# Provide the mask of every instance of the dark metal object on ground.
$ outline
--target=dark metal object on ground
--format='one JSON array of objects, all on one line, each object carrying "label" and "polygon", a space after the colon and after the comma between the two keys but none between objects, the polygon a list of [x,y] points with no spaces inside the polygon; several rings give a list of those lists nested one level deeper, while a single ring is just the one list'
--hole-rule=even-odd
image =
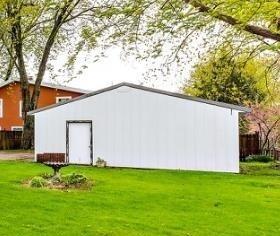
[{"label": "dark metal object on ground", "polygon": [[59,170],[63,167],[65,167],[69,165],[68,163],[64,163],[52,162],[44,162],[43,164],[52,168],[54,172],[54,176],[53,174],[54,178],[55,176],[59,176]]}]

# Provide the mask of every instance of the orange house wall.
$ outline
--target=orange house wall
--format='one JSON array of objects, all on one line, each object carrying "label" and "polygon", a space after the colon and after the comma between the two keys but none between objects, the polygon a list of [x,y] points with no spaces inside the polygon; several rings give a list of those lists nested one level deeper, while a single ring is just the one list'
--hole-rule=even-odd
[{"label": "orange house wall", "polygon": [[[0,120],[0,126],[2,130],[11,130],[11,126],[23,126],[23,121],[20,115],[20,109],[21,93],[19,83],[15,82],[4,87],[0,88],[0,99],[3,99],[3,116]],[[38,103],[38,108],[44,107],[52,104],[56,103],[56,97],[72,96],[72,98],[77,97],[82,95],[82,93],[73,92],[69,91],[59,90],[52,88],[45,87],[41,87],[41,91],[40,96]],[[31,91],[33,87],[31,84]]]}]

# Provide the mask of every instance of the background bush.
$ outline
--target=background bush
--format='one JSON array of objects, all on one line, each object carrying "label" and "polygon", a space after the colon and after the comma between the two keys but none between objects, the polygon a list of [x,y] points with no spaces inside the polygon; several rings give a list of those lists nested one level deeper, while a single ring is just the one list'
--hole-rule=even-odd
[{"label": "background bush", "polygon": [[272,162],[273,160],[274,159],[270,156],[262,155],[251,155],[247,157],[246,160],[248,162],[264,162],[262,163]]}]

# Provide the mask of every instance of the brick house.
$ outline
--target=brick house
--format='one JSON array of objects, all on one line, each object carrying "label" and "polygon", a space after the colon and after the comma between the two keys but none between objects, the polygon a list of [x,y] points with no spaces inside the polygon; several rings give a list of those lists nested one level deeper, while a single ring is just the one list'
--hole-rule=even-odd
[{"label": "brick house", "polygon": [[[0,84],[0,130],[22,130],[23,125],[23,121],[21,113],[22,107],[20,84],[18,80],[10,80]],[[52,84],[43,82],[41,86],[41,90],[40,97],[38,103],[38,108],[42,108],[42,107],[57,103],[77,97],[89,92],[85,90]],[[30,81],[30,89],[33,90],[34,82]]]}]

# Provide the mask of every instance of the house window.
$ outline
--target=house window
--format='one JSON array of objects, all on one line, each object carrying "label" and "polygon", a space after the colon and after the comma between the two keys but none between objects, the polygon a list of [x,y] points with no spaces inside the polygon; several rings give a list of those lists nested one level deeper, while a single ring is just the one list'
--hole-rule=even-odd
[{"label": "house window", "polygon": [[64,102],[69,100],[73,98],[70,96],[65,96],[63,97],[56,97],[56,103]]},{"label": "house window", "polygon": [[22,117],[22,101],[19,101],[19,117]]},{"label": "house window", "polygon": [[12,126],[11,129],[13,131],[23,131],[23,127],[21,126]]},{"label": "house window", "polygon": [[3,99],[0,99],[0,118],[4,117],[3,116]]}]

